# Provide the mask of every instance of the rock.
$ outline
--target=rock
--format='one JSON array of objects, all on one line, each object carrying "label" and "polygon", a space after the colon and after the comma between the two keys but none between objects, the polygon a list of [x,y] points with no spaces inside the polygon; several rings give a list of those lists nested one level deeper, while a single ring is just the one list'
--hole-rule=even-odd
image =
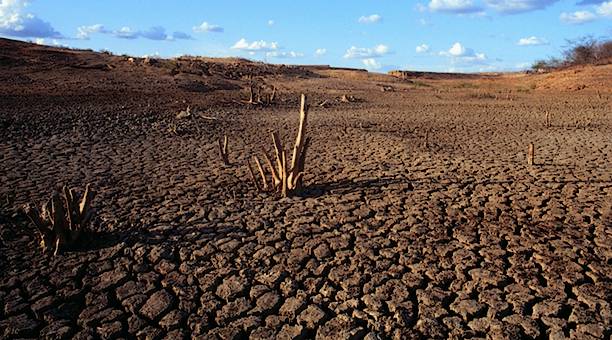
[{"label": "rock", "polygon": [[322,243],[313,250],[313,253],[317,259],[321,260],[322,259],[330,256],[331,254],[331,252],[329,246],[328,247],[327,243]]},{"label": "rock", "polygon": [[242,297],[223,306],[220,311],[217,312],[216,320],[218,324],[223,325],[227,324],[227,321],[238,318],[248,311],[252,307],[246,298]]},{"label": "rock", "polygon": [[131,334],[135,334],[140,330],[146,327],[147,326],[147,322],[143,319],[140,317],[136,315],[132,315],[128,318],[127,322],[128,326],[128,332]]},{"label": "rock", "polygon": [[224,279],[221,285],[219,285],[216,291],[216,294],[227,301],[241,295],[243,295],[248,287],[248,282],[246,279],[236,275],[233,275],[228,278]]},{"label": "rock", "polygon": [[154,246],[153,246],[149,253],[148,257],[151,262],[151,263],[155,264],[161,260],[161,259],[172,260],[173,258],[173,254],[172,250],[168,247],[165,247],[158,245]]},{"label": "rock", "polygon": [[316,339],[356,339],[365,336],[366,332],[364,329],[356,325],[353,319],[344,314],[340,314],[325,323],[318,328],[316,335]]},{"label": "rock", "polygon": [[68,321],[55,321],[52,322],[41,330],[39,336],[44,339],[70,339],[73,332]]},{"label": "rock", "polygon": [[514,314],[503,318],[503,321],[511,324],[519,326],[523,329],[525,334],[531,338],[538,338],[540,334],[540,331],[537,323],[533,319],[520,315]]},{"label": "rock", "polygon": [[137,339],[150,340],[158,340],[162,338],[163,334],[163,333],[160,329],[150,326],[149,326],[136,333],[136,335]]},{"label": "rock", "polygon": [[158,291],[151,295],[141,308],[139,313],[151,320],[155,320],[159,318],[166,312],[171,308],[175,300],[173,296],[164,289]]},{"label": "rock", "polygon": [[306,309],[299,314],[297,319],[298,323],[304,325],[310,329],[315,329],[323,320],[325,318],[326,314],[321,308],[316,305],[309,305]]},{"label": "rock", "polygon": [[139,281],[138,283],[134,281],[128,281],[121,286],[115,290],[116,295],[118,300],[122,301],[127,298],[136,294],[143,294],[147,292],[145,291],[144,290],[144,286]]},{"label": "rock", "polygon": [[289,318],[289,320],[295,319],[299,312],[301,312],[302,308],[304,305],[304,298],[300,296],[301,297],[291,297],[285,300],[279,311],[280,315]]},{"label": "rock", "polygon": [[109,323],[105,323],[100,326],[96,328],[97,333],[101,336],[102,339],[107,339],[116,338],[122,333],[123,329],[122,323],[119,321]]},{"label": "rock", "polygon": [[280,297],[277,293],[273,292],[267,292],[257,299],[256,306],[256,310],[264,314],[273,310],[277,308],[279,304]]},{"label": "rock", "polygon": [[0,321],[0,327],[3,331],[4,337],[10,338],[17,337],[35,337],[38,335],[36,331],[40,324],[38,321],[32,319],[25,314],[21,314],[16,316],[10,317],[4,320]]},{"label": "rock", "polygon": [[472,315],[473,316],[479,313],[484,310],[485,306],[481,304],[475,300],[470,299],[468,300],[462,300],[453,302],[450,306],[450,309],[463,317],[464,320],[472,319]]},{"label": "rock", "polygon": [[302,338],[302,334],[304,331],[303,327],[300,325],[290,325],[284,324],[279,333],[277,334],[276,339],[290,340]]},{"label": "rock", "polygon": [[159,325],[165,330],[167,331],[178,328],[185,318],[185,314],[183,311],[177,310],[172,310],[167,314],[159,321]]},{"label": "rock", "polygon": [[136,313],[140,308],[148,299],[147,295],[142,294],[138,294],[136,295],[135,295],[125,299],[125,300],[121,301],[121,303],[128,311],[132,313]]},{"label": "rock", "polygon": [[165,337],[162,339],[167,340],[177,340],[186,339],[188,338],[188,334],[183,330],[177,329],[167,333]]},{"label": "rock", "polygon": [[116,269],[118,270],[103,272],[99,277],[97,285],[93,287],[92,291],[101,291],[109,289],[109,288],[117,286],[123,283],[127,275],[123,269]]}]

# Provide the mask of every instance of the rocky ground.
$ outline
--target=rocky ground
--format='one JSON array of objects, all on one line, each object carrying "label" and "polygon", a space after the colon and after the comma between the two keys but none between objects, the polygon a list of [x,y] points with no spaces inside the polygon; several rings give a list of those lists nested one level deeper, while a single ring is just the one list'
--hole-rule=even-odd
[{"label": "rocky ground", "polygon": [[[236,60],[185,61],[170,65],[82,51],[64,51],[1,40],[0,48],[0,305],[0,338],[23,338],[264,339],[275,338],[367,339],[478,338],[504,339],[537,338],[609,339],[612,335],[612,78],[612,66],[602,66],[584,72],[597,75],[597,81],[566,89],[550,88],[550,75],[402,80],[358,71],[271,66]],[[18,208],[28,202],[40,203],[63,184],[82,188],[88,182],[96,189],[94,235],[80,247],[55,256],[41,254],[34,231]],[[255,192],[244,167],[249,156],[271,150],[270,130],[277,129],[288,146],[295,139],[299,93],[307,93],[311,104],[308,133],[312,140],[306,163],[305,191],[296,197],[282,199]],[[248,74],[260,74],[263,82],[279,89],[274,104],[255,106],[240,102],[247,98]],[[215,144],[222,135],[229,136],[231,166],[223,166]],[[535,166],[526,165],[527,144],[535,143]],[[194,113],[186,119],[175,115],[189,105]],[[547,128],[544,118],[548,111],[552,124]],[[383,84],[394,91],[381,92]],[[341,101],[343,94],[355,100]]]}]

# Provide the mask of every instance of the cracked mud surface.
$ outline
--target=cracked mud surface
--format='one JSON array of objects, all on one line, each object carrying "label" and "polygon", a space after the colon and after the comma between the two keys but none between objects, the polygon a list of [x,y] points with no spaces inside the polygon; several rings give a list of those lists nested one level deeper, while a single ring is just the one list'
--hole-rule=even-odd
[{"label": "cracked mud surface", "polygon": [[[46,68],[41,60],[3,70],[0,89],[2,132],[0,139],[0,199],[16,195],[0,212],[0,338],[116,338],[171,339],[368,338],[609,339],[612,334],[612,122],[609,88],[602,95],[588,89],[576,92],[518,91],[513,79],[423,81],[428,86],[348,71],[318,71],[317,75],[267,75],[266,82],[280,87],[278,104],[257,109],[237,103],[246,93],[232,88],[194,93],[172,85],[175,79],[153,67],[120,65],[113,70]],[[97,191],[95,228],[99,233],[90,244],[54,257],[41,255],[32,229],[16,208],[29,201],[40,202],[63,183],[81,187],[90,182]],[[281,200],[254,192],[243,163],[250,155],[270,146],[269,129],[279,129],[286,145],[293,141],[298,116],[297,101],[300,92],[307,93],[312,104],[307,132],[313,139],[307,157],[304,195]],[[231,167],[222,167],[215,141],[224,134],[229,135]],[[174,113],[190,104],[216,120],[199,117],[177,121]],[[536,145],[536,166],[527,166],[525,158],[529,142]],[[361,100],[343,104],[338,98],[347,92]],[[553,127],[543,126],[543,111],[552,112]],[[380,92],[379,83],[394,85],[396,92]],[[177,124],[177,134],[167,131],[168,124]],[[612,67],[600,69],[612,80]],[[325,100],[332,104],[325,108],[315,105]],[[211,74],[211,84],[224,79]],[[226,81],[242,85],[240,78]],[[133,73],[118,71],[132,66]]]}]

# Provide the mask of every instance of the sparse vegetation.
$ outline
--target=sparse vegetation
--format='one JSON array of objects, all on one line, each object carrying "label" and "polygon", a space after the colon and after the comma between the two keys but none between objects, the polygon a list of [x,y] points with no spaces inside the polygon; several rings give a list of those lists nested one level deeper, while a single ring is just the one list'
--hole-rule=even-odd
[{"label": "sparse vegetation", "polygon": [[612,63],[612,40],[597,40],[591,37],[584,37],[577,39],[567,41],[567,45],[562,53],[562,59],[553,57],[536,61],[532,66],[532,70],[538,72],[543,72],[555,69],[572,66],[593,64],[594,65]]}]

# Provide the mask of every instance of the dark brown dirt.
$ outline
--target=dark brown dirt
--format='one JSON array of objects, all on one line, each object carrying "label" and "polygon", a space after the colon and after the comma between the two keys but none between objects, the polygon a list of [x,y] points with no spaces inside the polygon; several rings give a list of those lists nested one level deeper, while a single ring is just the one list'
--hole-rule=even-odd
[{"label": "dark brown dirt", "polygon": [[[579,89],[566,86],[565,75],[509,75],[468,78],[404,80],[359,71],[267,65],[240,60],[188,59],[151,62],[85,51],[55,49],[0,39],[0,338],[54,338],[262,338],[492,338],[609,339],[612,334],[612,106],[612,67],[603,66],[582,70]],[[97,189],[95,235],[81,247],[54,257],[40,254],[32,229],[18,209],[25,202],[41,202],[62,184],[81,187],[88,183]],[[250,155],[270,146],[269,130],[277,128],[288,145],[296,135],[299,93],[308,94],[311,107],[308,133],[312,140],[307,159],[304,193],[294,198],[282,199],[254,192],[244,165]],[[249,73],[278,88],[278,98],[272,105],[245,105]],[[215,142],[226,133],[229,137],[231,167],[223,167]],[[527,166],[526,153],[529,142],[536,146],[536,166]],[[179,120],[175,115],[189,105],[194,115]],[[553,126],[545,127],[545,112],[550,112]],[[354,96],[355,102],[341,102],[342,95]],[[395,90],[382,92],[383,85]]]}]

